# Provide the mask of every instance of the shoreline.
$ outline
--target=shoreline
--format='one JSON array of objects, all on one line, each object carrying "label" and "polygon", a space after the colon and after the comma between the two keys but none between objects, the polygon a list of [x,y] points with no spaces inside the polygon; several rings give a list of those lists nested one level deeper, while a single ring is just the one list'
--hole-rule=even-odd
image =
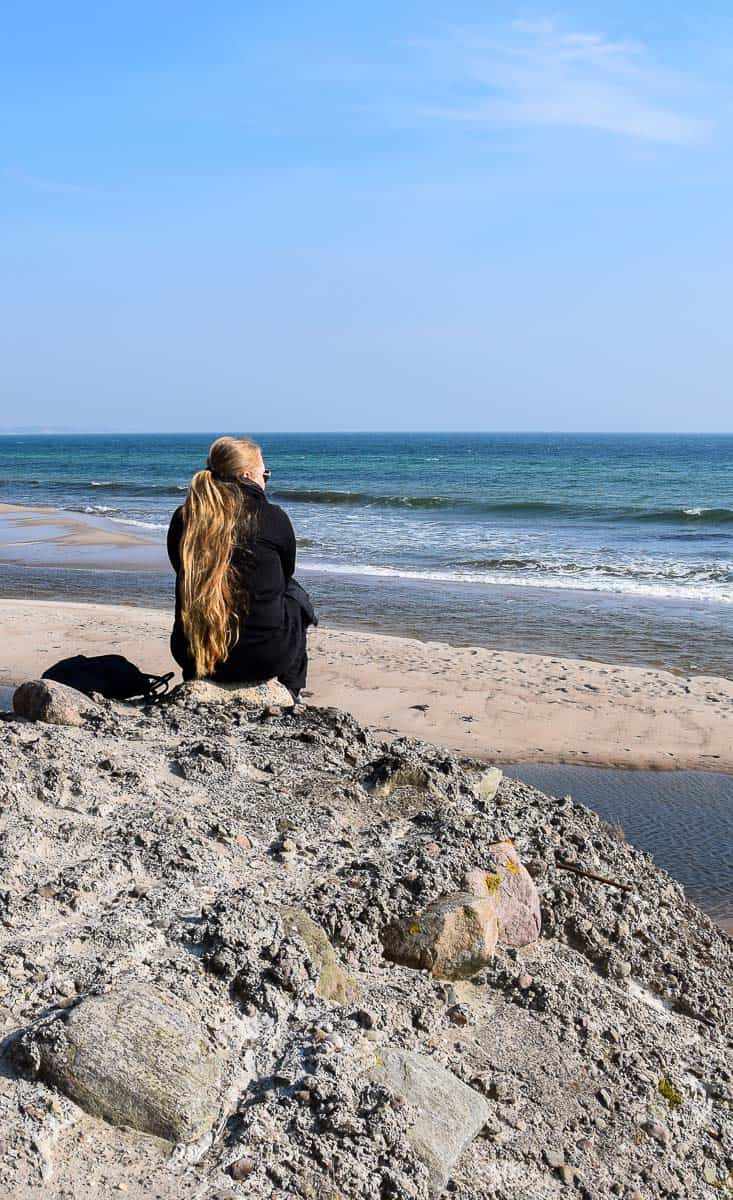
[{"label": "shoreline", "polygon": [[161,560],[161,548],[157,540],[125,528],[121,522],[114,522],[100,514],[91,514],[48,507],[31,507],[0,503],[0,563],[35,566],[45,568],[87,568],[95,570],[129,569],[155,571]]},{"label": "shoreline", "polygon": [[[681,676],[671,672],[585,660],[494,650],[321,626],[309,634],[310,667],[307,700],[314,705],[345,708],[382,734],[413,736],[470,757],[501,765],[518,762],[660,770],[683,769],[733,774],[733,682],[716,676]],[[11,686],[42,673],[52,663],[71,654],[123,653],[145,671],[160,673],[174,668],[168,645],[173,609],[147,609],[132,605],[1,599],[0,613],[5,635],[0,685]]]},{"label": "shoreline", "polygon": [[[345,568],[342,574],[325,571],[307,558],[307,551],[299,558],[298,573],[312,594],[323,624],[334,629],[438,642],[459,649],[482,647],[488,650],[667,671],[682,677],[712,676],[733,679],[733,634],[728,606],[600,592],[500,584],[483,587],[471,581],[447,585],[400,576],[378,576]],[[164,546],[164,531],[126,526],[121,520],[94,513],[2,503],[0,507],[0,596],[11,600],[40,599],[111,605],[131,602],[151,611],[169,608],[174,583]]]}]

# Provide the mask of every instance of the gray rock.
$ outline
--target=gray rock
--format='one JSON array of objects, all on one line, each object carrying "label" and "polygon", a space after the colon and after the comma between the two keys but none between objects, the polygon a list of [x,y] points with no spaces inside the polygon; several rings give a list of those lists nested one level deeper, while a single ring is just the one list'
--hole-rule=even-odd
[{"label": "gray rock", "polygon": [[644,1122],[643,1127],[644,1131],[661,1145],[666,1147],[669,1142],[669,1132],[661,1122],[650,1119]]},{"label": "gray rock", "polygon": [[558,1171],[564,1164],[565,1160],[564,1152],[552,1150],[544,1150],[544,1156],[545,1160],[550,1167]]},{"label": "gray rock", "polygon": [[35,679],[23,683],[15,691],[13,697],[13,708],[15,713],[30,720],[59,725],[78,726],[82,724],[86,714],[98,708],[91,699],[83,693],[65,685],[51,680]]},{"label": "gray rock", "polygon": [[416,1118],[406,1134],[415,1153],[428,1169],[431,1195],[440,1196],[460,1156],[488,1120],[491,1109],[484,1098],[426,1055],[387,1048],[380,1052],[378,1064],[369,1071],[370,1077],[385,1086],[397,1097],[417,1110]]},{"label": "gray rock", "polygon": [[89,997],[67,1013],[41,1022],[24,1033],[16,1050],[16,1060],[21,1068],[31,1068],[46,1081],[55,1085],[92,1116],[100,1117],[117,1126],[126,1126],[175,1142],[191,1142],[205,1135],[219,1115],[223,1063],[219,1054],[212,1050],[202,1024],[179,999],[139,985],[122,992]]},{"label": "gray rock", "polygon": [[260,708],[269,707],[292,708],[294,703],[290,692],[276,678],[257,684],[219,683],[206,679],[198,679],[185,682],[175,690],[176,703],[193,703],[197,704],[218,703],[234,703]]}]

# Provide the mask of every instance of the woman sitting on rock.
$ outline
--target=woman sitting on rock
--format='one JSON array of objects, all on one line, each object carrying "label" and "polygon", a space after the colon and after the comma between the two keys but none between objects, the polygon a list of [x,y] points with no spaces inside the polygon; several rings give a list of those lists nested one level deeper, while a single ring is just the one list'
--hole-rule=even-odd
[{"label": "woman sitting on rock", "polygon": [[175,620],[170,648],[186,679],[209,678],[219,682],[258,683],[276,676],[296,700],[305,684],[307,667],[306,626],[317,623],[307,594],[293,578],[297,544],[287,513],[267,499],[265,489],[270,472],[265,466],[259,445],[247,438],[221,437],[211,445],[206,468],[193,475],[185,503],[173,515],[167,535],[168,555],[177,575]]}]

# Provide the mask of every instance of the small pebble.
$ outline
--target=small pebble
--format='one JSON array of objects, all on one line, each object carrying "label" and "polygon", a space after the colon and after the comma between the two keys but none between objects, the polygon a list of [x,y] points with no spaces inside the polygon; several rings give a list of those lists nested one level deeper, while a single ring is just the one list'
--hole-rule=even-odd
[{"label": "small pebble", "polygon": [[666,1128],[658,1121],[649,1120],[644,1123],[643,1128],[646,1133],[657,1141],[661,1146],[666,1146],[669,1141],[669,1134]]},{"label": "small pebble", "polygon": [[543,1153],[545,1160],[550,1167],[557,1170],[564,1165],[565,1160],[563,1152],[551,1149],[549,1150],[545,1149]]},{"label": "small pebble", "polygon": [[369,1030],[374,1029],[377,1024],[377,1019],[374,1013],[368,1010],[359,1010],[353,1014],[353,1018],[359,1025],[362,1029]]},{"label": "small pebble", "polygon": [[236,1181],[242,1181],[251,1175],[254,1170],[254,1163],[252,1159],[248,1158],[241,1158],[229,1164],[228,1171],[231,1178]]},{"label": "small pebble", "polygon": [[469,1024],[470,1018],[470,1012],[465,1005],[456,1004],[449,1008],[447,1012],[448,1017],[453,1025],[464,1027]]}]

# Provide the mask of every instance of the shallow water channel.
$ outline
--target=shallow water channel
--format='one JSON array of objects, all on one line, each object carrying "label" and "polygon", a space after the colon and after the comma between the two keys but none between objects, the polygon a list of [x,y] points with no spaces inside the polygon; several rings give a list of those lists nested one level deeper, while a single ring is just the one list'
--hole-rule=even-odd
[{"label": "shallow water channel", "polygon": [[607,822],[621,825],[627,841],[653,855],[656,864],[682,883],[688,896],[717,921],[730,929],[733,923],[733,776],[699,771],[665,771],[625,770],[537,764],[518,764],[503,768],[505,774],[522,780],[551,795],[562,797],[567,794],[595,811]]}]

